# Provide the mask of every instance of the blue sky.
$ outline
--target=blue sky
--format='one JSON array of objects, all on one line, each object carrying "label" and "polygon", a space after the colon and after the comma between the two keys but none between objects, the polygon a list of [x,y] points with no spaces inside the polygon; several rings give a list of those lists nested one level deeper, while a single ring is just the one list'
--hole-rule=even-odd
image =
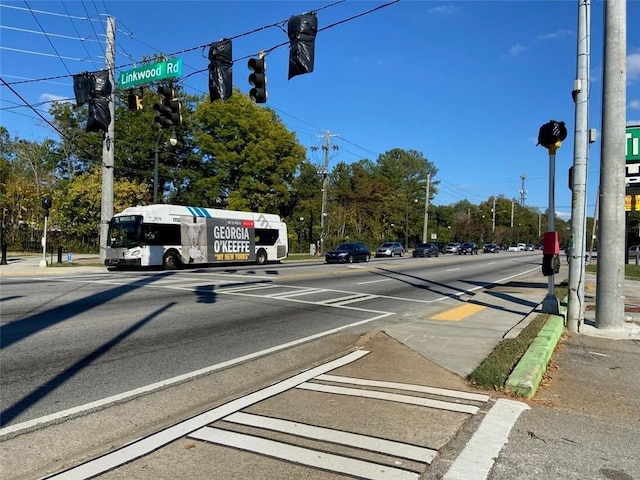
[{"label": "blue sky", "polygon": [[[327,130],[336,146],[330,168],[339,161],[352,162],[398,148],[418,150],[437,166],[440,190],[433,202],[445,206],[466,198],[476,204],[496,195],[519,199],[525,174],[526,205],[545,210],[548,204],[548,151],[536,144],[539,127],[551,119],[565,121],[570,134],[556,156],[556,211],[565,219],[571,214],[571,196],[567,184],[567,170],[573,162],[574,105],[571,96],[576,70],[578,2],[574,0],[500,1],[401,1],[337,25],[332,25],[391,2],[387,1],[204,1],[196,2],[83,0],[79,1],[2,1],[0,8],[0,75],[22,98],[46,116],[47,100],[73,99],[72,74],[104,68],[105,16],[116,18],[116,65],[127,71],[145,56],[177,53],[183,60],[184,87],[191,93],[207,94],[207,49],[197,48],[226,37],[233,37],[234,63],[233,84],[248,94],[246,58],[288,41],[285,22],[290,16],[317,9],[319,28],[316,44],[314,72],[287,80],[288,45],[277,48],[267,54],[268,104],[306,147],[314,164],[322,160],[309,148],[320,145]],[[3,84],[0,88],[0,122],[13,135],[28,139],[56,138],[56,133]],[[640,123],[640,0],[627,1],[627,123]],[[590,127],[600,130],[602,94],[603,1],[591,1],[591,70]],[[600,143],[591,145],[588,172],[587,214],[592,217],[599,178]],[[284,21],[284,30],[277,27],[260,28]]]}]

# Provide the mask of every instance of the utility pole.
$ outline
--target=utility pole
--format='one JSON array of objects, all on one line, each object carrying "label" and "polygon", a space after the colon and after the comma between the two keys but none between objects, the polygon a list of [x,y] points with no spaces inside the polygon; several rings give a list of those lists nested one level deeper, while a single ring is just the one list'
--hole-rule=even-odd
[{"label": "utility pole", "polygon": [[496,213],[496,198],[497,197],[493,196],[492,207],[492,242],[496,241],[495,240],[495,233]]},{"label": "utility pole", "polygon": [[430,170],[427,174],[427,180],[425,190],[426,188],[425,199],[424,219],[423,238],[423,243],[427,243],[428,223],[428,212],[429,204],[430,182]]},{"label": "utility pole", "polygon": [[514,208],[515,202],[512,198],[511,207],[511,221],[510,225],[511,229],[513,229],[514,223]]},{"label": "utility pole", "polygon": [[584,315],[584,300],[586,233],[586,206],[587,172],[589,137],[589,118],[588,113],[589,91],[590,19],[590,0],[578,0],[577,53],[577,60],[576,77],[572,94],[575,104],[574,160],[571,190],[572,194],[572,210],[570,232],[570,255],[568,285],[567,327],[570,332],[575,333],[579,331]]},{"label": "utility pole", "polygon": [[114,74],[115,62],[115,18],[107,17],[107,40],[105,54],[106,59],[105,66],[109,73],[109,80],[112,86],[112,91],[109,101],[110,121],[107,132],[103,141],[102,164],[103,162],[102,175],[101,221],[100,228],[100,259],[103,263],[106,258],[106,249],[108,229],[108,224],[113,215],[114,175],[114,144],[115,122],[114,94],[115,88]]},{"label": "utility pole", "polygon": [[602,124],[600,195],[598,270],[596,292],[596,327],[604,329],[622,328],[624,320],[624,300],[623,296],[625,253],[624,249],[625,219],[624,203],[625,187],[626,59],[626,2],[622,0],[604,0],[604,42]]},{"label": "utility pole", "polygon": [[332,134],[327,130],[324,136],[325,142],[322,147],[310,147],[314,152],[320,148],[324,151],[324,161],[323,166],[318,168],[317,173],[322,176],[323,180],[322,189],[321,223],[321,232],[318,255],[324,254],[325,246],[326,213],[327,191],[328,179],[327,181],[328,173],[328,169],[330,157],[330,150],[337,151],[339,147],[336,145],[331,145],[330,140],[332,136],[339,136],[336,134]]}]

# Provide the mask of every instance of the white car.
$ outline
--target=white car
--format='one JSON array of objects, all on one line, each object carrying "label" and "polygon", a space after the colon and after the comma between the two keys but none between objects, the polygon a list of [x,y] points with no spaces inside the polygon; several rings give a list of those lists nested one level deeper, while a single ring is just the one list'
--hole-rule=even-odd
[{"label": "white car", "polygon": [[509,252],[518,252],[522,251],[520,246],[517,244],[510,244],[507,250]]}]

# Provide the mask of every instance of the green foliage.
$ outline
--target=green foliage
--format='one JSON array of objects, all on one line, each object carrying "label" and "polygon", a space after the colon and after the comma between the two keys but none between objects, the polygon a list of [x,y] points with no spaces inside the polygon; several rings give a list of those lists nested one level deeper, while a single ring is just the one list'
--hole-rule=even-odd
[{"label": "green foliage", "polygon": [[532,320],[521,332],[515,339],[506,339],[500,342],[489,356],[467,378],[472,384],[478,387],[491,390],[501,390],[509,375],[519,360],[525,352],[548,318],[548,315],[541,314]]}]

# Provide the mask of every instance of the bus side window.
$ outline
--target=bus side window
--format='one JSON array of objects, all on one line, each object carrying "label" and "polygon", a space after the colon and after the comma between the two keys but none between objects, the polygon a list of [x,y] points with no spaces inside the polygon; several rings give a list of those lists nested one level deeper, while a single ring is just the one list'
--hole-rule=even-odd
[{"label": "bus side window", "polygon": [[273,245],[277,242],[279,233],[278,230],[272,229],[265,229],[255,228],[255,245]]}]

